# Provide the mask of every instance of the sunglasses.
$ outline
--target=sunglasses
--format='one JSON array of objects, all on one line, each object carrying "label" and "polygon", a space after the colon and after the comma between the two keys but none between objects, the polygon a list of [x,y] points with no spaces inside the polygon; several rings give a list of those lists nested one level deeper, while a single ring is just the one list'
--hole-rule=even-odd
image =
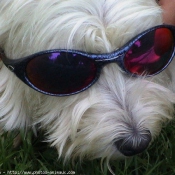
[{"label": "sunglasses", "polygon": [[157,74],[164,70],[169,64],[172,60],[175,54],[175,26],[165,25],[160,25],[149,29],[141,33],[132,39],[122,47],[116,51],[111,53],[103,54],[93,54],[80,51],[72,50],[51,50],[40,52],[24,58],[16,59],[8,59],[2,51],[1,54],[2,60],[7,67],[19,77],[22,81],[35,90],[47,95],[56,96],[66,96],[76,94],[81,92],[87,89],[91,86],[98,80],[101,71],[104,66],[110,63],[116,63],[120,66],[123,71],[132,76],[152,76]]}]

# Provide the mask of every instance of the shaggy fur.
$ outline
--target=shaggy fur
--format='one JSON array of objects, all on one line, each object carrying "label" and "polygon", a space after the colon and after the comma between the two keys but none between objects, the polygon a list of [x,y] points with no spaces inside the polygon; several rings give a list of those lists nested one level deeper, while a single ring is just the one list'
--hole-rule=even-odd
[{"label": "shaggy fur", "polygon": [[[56,97],[44,95],[31,89],[22,82],[12,73],[8,70],[2,62],[0,64],[0,123],[2,130],[24,129],[34,128],[46,130],[48,142],[57,148],[59,157],[64,157],[65,160],[78,157],[81,159],[85,157],[90,159],[99,158],[108,160],[112,158],[124,157],[117,148],[115,142],[121,139],[130,138],[133,145],[139,145],[141,137],[149,130],[153,140],[159,133],[163,123],[171,119],[174,112],[175,95],[173,91],[175,88],[175,78],[171,75],[175,75],[174,60],[169,67],[161,73],[151,78],[137,78],[131,77],[124,73],[117,64],[112,63],[104,67],[98,81],[89,89],[79,94],[66,97]],[[55,49],[71,49],[80,50],[93,53],[107,53],[116,50],[125,44],[129,40],[141,32],[156,25],[162,24],[162,10],[157,4],[155,0],[0,0],[0,47],[4,50],[7,57],[13,59],[24,57],[40,51]]]}]

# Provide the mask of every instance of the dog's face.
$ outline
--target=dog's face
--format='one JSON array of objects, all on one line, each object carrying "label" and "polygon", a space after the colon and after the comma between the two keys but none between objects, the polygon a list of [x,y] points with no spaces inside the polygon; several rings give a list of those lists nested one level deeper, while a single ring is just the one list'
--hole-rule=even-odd
[{"label": "dog's face", "polygon": [[[64,97],[55,97],[42,94],[34,90],[26,85],[7,69],[5,65],[1,61],[0,80],[0,110],[1,126],[6,130],[10,130],[18,128],[27,128],[39,126],[47,132],[48,136],[48,141],[57,148],[59,156],[63,156],[66,159],[78,157],[97,158],[108,159],[134,155],[143,151],[158,134],[162,126],[162,123],[172,118],[174,110],[173,104],[175,101],[175,97],[173,93],[173,82],[172,78],[173,70],[173,63],[165,70],[159,74],[149,78],[139,77],[132,77],[128,75],[115,63],[110,63],[103,67],[99,79],[93,86],[78,94]],[[133,37],[147,29],[157,25],[162,24],[162,12],[160,8],[154,0],[51,0],[9,0],[11,1],[0,0],[0,46],[4,51],[7,57],[11,59],[15,59],[24,57],[40,51],[55,49],[73,49],[98,54],[111,52],[120,48]]]}]

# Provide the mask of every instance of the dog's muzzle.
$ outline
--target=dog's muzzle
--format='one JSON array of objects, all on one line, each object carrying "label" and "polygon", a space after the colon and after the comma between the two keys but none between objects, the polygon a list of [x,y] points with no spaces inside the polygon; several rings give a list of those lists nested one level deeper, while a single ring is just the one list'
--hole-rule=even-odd
[{"label": "dog's muzzle", "polygon": [[118,151],[122,153],[125,156],[133,156],[142,152],[148,147],[150,142],[151,142],[152,136],[151,138],[151,134],[149,130],[145,130],[142,134],[138,133],[136,133],[133,135],[129,137],[126,137],[115,142],[115,146],[117,147]]}]

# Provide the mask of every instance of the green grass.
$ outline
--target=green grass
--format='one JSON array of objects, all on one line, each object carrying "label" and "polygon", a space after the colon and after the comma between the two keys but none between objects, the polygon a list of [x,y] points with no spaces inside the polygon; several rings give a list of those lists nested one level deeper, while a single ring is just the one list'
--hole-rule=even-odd
[{"label": "green grass", "polygon": [[[7,174],[23,173],[22,171],[30,173],[30,171],[36,174],[38,173],[34,171],[43,172],[47,173],[47,175],[51,174],[56,170],[58,175],[60,172],[67,171],[74,171],[76,175],[109,175],[111,174],[105,164],[103,166],[103,172],[101,168],[100,160],[86,161],[81,164],[78,161],[74,166],[70,164],[63,166],[62,160],[58,160],[56,151],[54,148],[50,148],[46,143],[42,142],[43,138],[41,133],[36,139],[33,135],[32,132],[28,132],[25,136],[21,131],[22,139],[22,144],[17,148],[13,148],[13,140],[16,135],[16,131],[10,134],[6,133],[1,136],[0,143],[0,174],[8,175]],[[117,175],[175,175],[175,123],[171,123],[162,130],[161,134],[153,143],[149,148],[149,149],[140,155],[124,160],[110,162],[113,172]]]}]

